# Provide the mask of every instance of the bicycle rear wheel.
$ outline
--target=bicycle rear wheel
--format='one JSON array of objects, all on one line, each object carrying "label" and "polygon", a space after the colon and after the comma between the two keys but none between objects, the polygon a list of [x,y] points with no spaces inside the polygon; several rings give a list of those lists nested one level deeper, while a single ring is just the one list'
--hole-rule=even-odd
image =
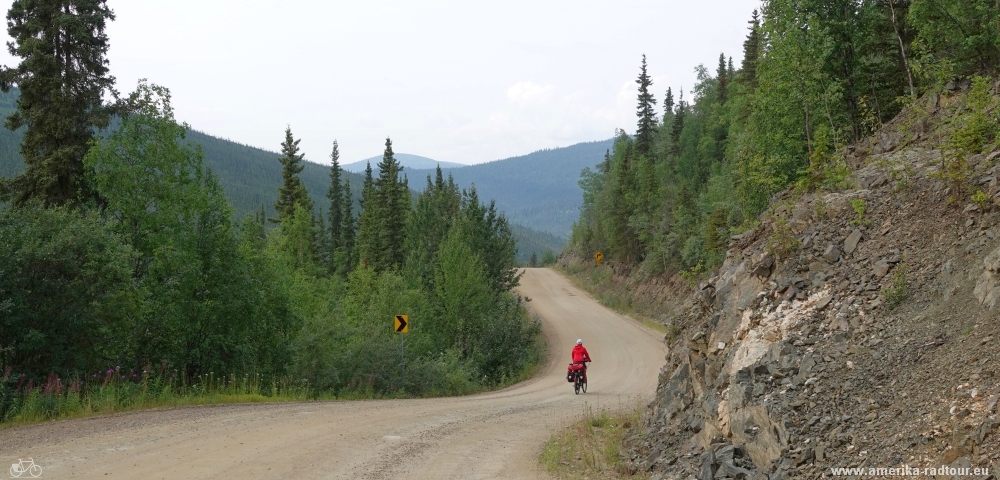
[{"label": "bicycle rear wheel", "polygon": [[585,380],[582,381],[581,389],[583,393],[586,393],[587,389],[587,381]]}]

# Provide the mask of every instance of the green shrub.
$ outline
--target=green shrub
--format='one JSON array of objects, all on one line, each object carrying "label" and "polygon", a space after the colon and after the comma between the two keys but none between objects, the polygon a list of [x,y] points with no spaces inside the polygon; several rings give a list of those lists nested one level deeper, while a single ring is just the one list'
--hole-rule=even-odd
[{"label": "green shrub", "polygon": [[855,217],[850,223],[854,225],[868,225],[872,222],[866,217],[866,206],[863,198],[854,198],[850,200],[852,208],[855,212]]},{"label": "green shrub", "polygon": [[898,264],[894,270],[889,285],[884,288],[882,292],[883,299],[887,307],[891,310],[897,308],[908,296],[908,285],[905,264]]}]

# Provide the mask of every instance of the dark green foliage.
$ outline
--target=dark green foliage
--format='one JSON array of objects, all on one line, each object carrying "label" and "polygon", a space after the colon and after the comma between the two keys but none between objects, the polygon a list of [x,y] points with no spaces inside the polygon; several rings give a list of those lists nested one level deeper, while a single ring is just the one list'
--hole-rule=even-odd
[{"label": "dark green foliage", "polygon": [[[189,129],[185,137],[191,144],[200,146],[204,155],[205,166],[215,173],[235,211],[236,218],[242,218],[249,214],[256,214],[263,204],[266,208],[267,214],[274,218],[273,206],[276,201],[278,192],[275,186],[282,182],[282,165],[274,160],[279,154],[217,138]],[[0,127],[0,176],[11,177],[24,171],[24,163],[18,149],[23,137],[24,128],[14,132]],[[306,161],[302,162],[303,169],[299,176],[315,205],[323,205],[329,200],[324,196],[329,187],[329,167]],[[13,112],[20,91],[14,87],[9,94],[0,92],[0,117]],[[344,181],[350,180],[355,187],[350,193],[352,197],[351,204],[356,203],[361,193],[362,175],[341,171],[341,175]]]},{"label": "dark green foliage", "polygon": [[[516,377],[537,358],[534,340],[539,331],[538,323],[529,321],[520,299],[509,290],[515,283],[510,233],[504,228],[505,220],[488,206],[480,204],[473,191],[462,195],[452,180],[445,181],[439,170],[417,199],[404,233],[407,262],[402,272],[359,267],[348,276],[345,293],[333,293],[336,303],[305,315],[309,319],[294,343],[296,373],[322,389],[336,392],[367,389],[379,392],[405,391],[418,394],[470,392],[483,385],[499,385]],[[392,315],[408,313],[411,331],[405,337],[405,367],[400,369],[400,342],[390,328]],[[376,186],[373,178],[365,204],[370,209],[376,201]],[[494,278],[490,275],[496,262],[511,265]]]},{"label": "dark green foliage", "polygon": [[683,90],[681,90],[677,108],[674,113],[669,135],[670,141],[670,153],[675,156],[677,156],[681,153],[680,138],[684,128],[684,123],[687,110],[687,104],[683,98]]},{"label": "dark green foliage", "polygon": [[[585,256],[601,249],[609,260],[640,265],[649,272],[702,272],[722,262],[732,233],[750,228],[774,195],[794,184],[806,189],[834,189],[843,186],[850,171],[837,153],[839,148],[868,136],[901,111],[906,96],[912,97],[961,76],[995,72],[1000,58],[1000,16],[994,2],[974,0],[922,0],[913,2],[854,0],[767,0],[751,20],[739,72],[725,55],[719,56],[714,74],[702,65],[696,68],[698,79],[688,103],[681,94],[675,107],[671,89],[667,89],[662,125],[655,130],[648,156],[643,154],[646,133],[638,131],[634,139],[619,133],[606,163],[596,170],[584,169],[580,179],[584,203],[570,243]],[[978,153],[993,134],[968,122],[971,133],[959,143],[972,145],[965,154]],[[645,114],[641,107],[637,113],[641,127]],[[640,90],[639,105],[644,105],[645,94]],[[976,79],[980,91],[989,85]]]},{"label": "dark green foliage", "polygon": [[[493,200],[487,206],[481,203],[474,187],[463,191],[460,214],[456,220],[460,225],[460,230],[463,240],[478,256],[483,265],[485,275],[492,290],[498,294],[510,291],[518,285],[519,277],[516,271],[516,246],[510,226],[505,216],[497,210]],[[457,227],[452,226],[452,231]]]},{"label": "dark green foliage", "polygon": [[169,364],[190,377],[209,372],[250,371],[281,372],[287,364],[287,339],[297,327],[297,319],[289,309],[288,298],[262,256],[252,248],[259,243],[259,229],[252,228],[244,235],[230,225],[232,213],[214,176],[203,169],[200,149],[183,143],[186,128],[174,122],[167,89],[142,84],[126,103],[129,113],[121,127],[89,151],[84,160],[90,183],[104,201],[103,212],[135,252],[130,261],[132,275],[145,300],[128,337],[133,366]]},{"label": "dark green foliage", "polygon": [[555,264],[557,260],[556,254],[550,249],[546,249],[543,254],[541,258],[541,266],[549,266]]},{"label": "dark green foliage", "polygon": [[336,252],[332,259],[337,266],[337,271],[343,273],[350,271],[357,261],[355,247],[356,227],[356,221],[353,213],[354,205],[349,177],[345,178],[342,191],[341,209],[342,207],[340,234],[341,232],[340,250]]},{"label": "dark green foliage", "polygon": [[[73,394],[91,395],[86,379],[118,378],[119,370],[177,372],[180,385],[202,388],[219,378],[272,378],[273,386],[317,393],[365,392],[427,395],[466,393],[516,380],[541,359],[536,342],[540,329],[516,294],[515,242],[510,225],[493,203],[482,204],[473,188],[463,192],[439,171],[413,208],[409,187],[388,141],[377,180],[367,168],[358,241],[365,265],[357,269],[354,205],[349,177],[339,168],[338,145],[334,144],[332,168],[326,171],[329,218],[315,211],[301,174],[308,170],[289,128],[282,146],[282,181],[275,205],[279,226],[268,231],[265,196],[238,196],[249,214],[238,226],[218,178],[204,166],[203,144],[224,159],[218,163],[239,192],[251,191],[237,170],[240,161],[276,174],[278,164],[267,152],[246,148],[233,155],[232,144],[192,133],[174,120],[168,89],[141,82],[135,92],[119,104],[120,120],[83,155],[81,171],[94,199],[71,206],[47,206],[39,198],[0,211],[0,358],[0,422],[18,405],[13,395],[41,395],[54,399],[64,393],[11,387],[11,378],[48,379],[46,385],[58,385],[58,375],[85,381]],[[389,328],[393,314],[409,313],[412,333],[406,338],[406,360],[396,357],[399,337]],[[4,167],[17,172],[16,154],[4,151]],[[164,380],[144,373],[138,388]],[[287,385],[286,371],[294,374],[295,386]]]},{"label": "dark green foliage", "polygon": [[718,83],[718,89],[717,96],[719,104],[725,104],[728,97],[728,86],[730,74],[730,68],[727,66],[725,54],[720,54],[716,75],[716,79]]},{"label": "dark green foliage", "polygon": [[[216,138],[197,131],[189,131],[187,137],[189,143],[201,146],[205,159],[205,166],[216,173],[239,218],[249,213],[256,212],[262,204],[266,206],[268,215],[272,217],[278,214],[273,209],[278,193],[276,186],[282,183],[282,165],[275,161],[276,153]],[[300,164],[303,168],[299,177],[314,205],[322,205],[329,201],[325,196],[329,186],[329,167],[305,160]],[[361,175],[341,171],[343,180],[351,180],[356,187],[351,193],[354,200],[360,198]]]},{"label": "dark green foliage", "polygon": [[1000,64],[1000,10],[994,0],[914,0],[909,7],[907,18],[917,32],[914,47],[917,52],[916,67],[921,75],[928,81],[936,83],[950,80],[955,76],[965,76],[975,74],[993,74]]},{"label": "dark green foliage", "polygon": [[282,184],[278,190],[278,198],[274,206],[278,215],[275,221],[279,223],[295,214],[296,207],[300,207],[311,215],[313,204],[299,175],[304,168],[303,161],[303,155],[298,153],[300,140],[295,140],[289,126],[285,132],[285,139],[282,143],[282,155],[279,159],[282,166]]},{"label": "dark green foliage", "polygon": [[756,71],[760,53],[760,19],[758,10],[754,9],[750,23],[750,30],[744,43],[744,56],[741,64],[740,73],[737,77],[739,81],[743,82],[748,88],[747,89],[751,91],[757,87],[757,78]]},{"label": "dark green foliage", "polygon": [[516,265],[522,265],[530,259],[531,252],[550,252],[554,256],[563,251],[566,245],[566,239],[543,232],[532,230],[516,224],[509,224],[517,246],[516,261]]},{"label": "dark green foliage", "polygon": [[[585,167],[596,168],[604,159],[605,152],[612,146],[612,139],[604,141],[582,143],[563,148],[544,150],[525,155],[454,169],[442,168],[445,176],[452,175],[455,183],[461,188],[468,189],[474,185],[480,197],[496,200],[497,209],[503,211],[510,222],[526,226],[534,230],[564,237],[569,234],[575,217],[579,214],[581,191],[574,176]],[[435,174],[434,170],[407,170],[416,181]]]},{"label": "dark green foliage", "polygon": [[139,309],[141,296],[132,278],[133,249],[115,231],[113,223],[102,220],[94,212],[84,213],[65,207],[45,209],[30,204],[0,211],[0,280],[0,371],[7,367],[16,367],[19,372],[42,374],[54,371],[64,375],[102,370],[112,363],[127,360],[128,340],[134,318]]},{"label": "dark green foliage", "polygon": [[459,189],[450,175],[445,182],[441,168],[436,168],[434,182],[428,175],[426,188],[417,198],[414,209],[410,213],[410,218],[407,223],[406,250],[409,256],[406,263],[407,272],[411,277],[420,279],[424,286],[432,289],[434,277],[433,267],[436,263],[438,249],[447,236],[460,211],[461,199]]},{"label": "dark green foliage", "polygon": [[344,226],[344,193],[345,186],[342,182],[341,177],[342,170],[339,163],[339,146],[335,139],[331,155],[330,184],[327,193],[329,201],[329,230],[328,234],[329,241],[328,250],[330,254],[330,259],[327,263],[328,270],[332,272],[347,271],[341,269],[342,261],[333,260],[337,257],[341,258],[347,254],[343,244],[344,240],[343,230]]},{"label": "dark green foliage", "polygon": [[403,244],[407,216],[410,209],[411,199],[409,189],[400,178],[402,168],[393,155],[391,140],[386,138],[384,158],[379,164],[379,175],[377,179],[371,179],[370,164],[366,172],[366,185],[363,191],[361,216],[359,224],[357,247],[362,261],[379,271],[397,270],[402,266],[405,259]]},{"label": "dark green foliage", "polygon": [[636,81],[639,93],[638,98],[637,115],[638,119],[635,140],[635,147],[639,155],[649,155],[653,140],[653,134],[657,124],[656,115],[654,109],[656,102],[649,88],[652,84],[652,79],[648,76],[647,71],[646,57],[643,54],[640,70],[640,74]]},{"label": "dark green foliage", "polygon": [[1,184],[0,194],[21,204],[37,198],[47,205],[74,203],[91,195],[83,181],[82,160],[96,129],[107,127],[111,113],[102,100],[105,91],[113,91],[114,77],[108,75],[106,23],[115,16],[103,0],[16,0],[8,12],[8,32],[15,41],[8,43],[10,55],[23,59],[17,67],[0,69],[0,89],[7,93],[14,85],[20,89],[16,112],[6,117],[5,127],[11,130],[25,129],[20,151],[26,164],[26,170],[16,177]]}]

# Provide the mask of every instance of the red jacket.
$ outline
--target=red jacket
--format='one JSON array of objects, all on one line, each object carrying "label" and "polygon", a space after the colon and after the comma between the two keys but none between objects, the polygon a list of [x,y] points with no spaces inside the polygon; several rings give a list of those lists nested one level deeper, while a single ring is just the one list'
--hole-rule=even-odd
[{"label": "red jacket", "polygon": [[574,363],[580,363],[586,361],[592,361],[586,349],[583,345],[578,344],[573,347],[572,353],[572,358]]}]

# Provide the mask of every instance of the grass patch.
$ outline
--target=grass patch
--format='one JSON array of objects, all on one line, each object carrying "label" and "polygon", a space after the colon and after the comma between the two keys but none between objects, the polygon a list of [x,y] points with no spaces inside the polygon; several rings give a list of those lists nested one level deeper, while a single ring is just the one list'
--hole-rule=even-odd
[{"label": "grass patch", "polygon": [[622,413],[615,413],[603,410],[595,414],[591,406],[585,405],[580,419],[560,433],[554,434],[545,445],[539,457],[539,461],[548,472],[558,478],[582,478],[603,479],[648,478],[641,475],[630,475],[624,463],[626,457],[623,447],[624,440],[630,428],[638,422],[641,414],[640,406]]},{"label": "grass patch", "polygon": [[421,395],[414,395],[403,390],[391,392],[378,392],[370,385],[363,388],[345,389],[337,393],[317,391],[304,380],[283,376],[266,377],[259,375],[198,376],[189,383],[168,372],[138,373],[110,370],[96,374],[85,380],[77,379],[67,382],[52,373],[44,382],[37,383],[11,374],[9,369],[0,375],[0,430],[48,421],[74,419],[151,409],[208,405],[294,402],[322,400],[361,400],[418,398],[475,394],[492,390],[499,390],[531,378],[541,369],[547,352],[547,344],[540,330],[536,335],[533,354],[525,367],[516,377],[502,378],[493,386],[480,385],[460,391],[444,391],[430,390]]},{"label": "grass patch", "polygon": [[[574,286],[589,293],[593,298],[606,307],[629,316],[654,331],[665,334],[669,333],[667,326],[647,316],[640,310],[627,291],[620,288],[613,282],[610,268],[606,267],[591,268],[588,273],[585,268],[573,271],[558,265],[548,267],[561,273],[569,279]],[[588,277],[586,281],[579,277],[584,275]]]},{"label": "grass patch", "polygon": [[893,272],[889,285],[882,289],[882,293],[883,299],[887,307],[891,310],[896,308],[902,304],[909,295],[907,275],[906,273],[907,267],[905,262],[896,266]]},{"label": "grass patch", "polygon": [[283,377],[263,377],[259,375],[200,376],[192,383],[177,379],[177,375],[136,374],[110,370],[94,375],[86,382],[76,378],[67,384],[53,373],[39,384],[19,378],[13,378],[8,371],[0,380],[0,429],[53,420],[80,418],[147,409],[202,405],[284,402],[310,399],[308,385]]}]

